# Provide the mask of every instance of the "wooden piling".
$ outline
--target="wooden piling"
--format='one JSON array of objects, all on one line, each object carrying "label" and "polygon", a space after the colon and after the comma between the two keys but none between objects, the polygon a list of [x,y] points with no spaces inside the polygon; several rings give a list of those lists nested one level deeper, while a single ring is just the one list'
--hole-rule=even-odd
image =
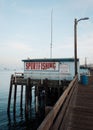
[{"label": "wooden piling", "polygon": [[61,93],[60,89],[61,87],[61,80],[59,80],[58,87],[58,99],[60,97]]},{"label": "wooden piling", "polygon": [[14,108],[13,111],[15,115],[16,112],[16,101],[17,89],[17,84],[15,82],[14,91]]},{"label": "wooden piling", "polygon": [[35,103],[36,113],[38,113],[38,99],[39,91],[38,86],[35,86]]},{"label": "wooden piling", "polygon": [[32,96],[32,88],[31,79],[30,79],[29,92],[29,100],[30,110],[31,108]]},{"label": "wooden piling", "polygon": [[30,98],[30,86],[31,88],[30,84],[31,80],[29,77],[27,80],[26,90],[25,95],[26,96],[25,99],[25,113],[27,117],[28,115],[29,108]]},{"label": "wooden piling", "polygon": [[23,85],[21,85],[21,90],[20,103],[20,110],[22,114],[23,107],[22,109],[23,99]]},{"label": "wooden piling", "polygon": [[[56,101],[61,94],[61,91],[64,91],[60,89],[63,89],[63,85],[64,85],[62,81],[58,81],[54,80],[44,79],[40,80],[28,78],[29,79],[26,79],[22,76],[15,74],[16,75],[11,75],[10,85],[8,101],[7,113],[11,112],[10,111],[11,98],[12,94],[12,88],[14,91],[13,96],[14,100],[13,105],[13,113],[15,118],[16,110],[16,105],[17,91],[17,87],[20,87],[21,86],[20,97],[20,110],[21,114],[20,112],[21,115],[23,111],[23,90],[25,86],[25,114],[27,118],[29,117],[29,113],[31,109],[32,93],[32,87],[34,84],[35,88],[35,101],[36,101],[35,103],[36,113],[38,113],[39,108],[38,106],[43,104],[43,111],[47,105],[52,105],[50,104],[54,105]],[[49,101],[50,99],[51,101],[51,102]],[[20,86],[18,86],[19,84]],[[14,86],[14,90],[13,88]]]},{"label": "wooden piling", "polygon": [[44,81],[45,93],[45,106],[46,106],[48,98],[48,79],[45,79]]},{"label": "wooden piling", "polygon": [[11,75],[10,86],[9,92],[8,103],[7,111],[8,115],[10,111],[10,107],[11,99],[12,91],[13,79],[13,75]]}]

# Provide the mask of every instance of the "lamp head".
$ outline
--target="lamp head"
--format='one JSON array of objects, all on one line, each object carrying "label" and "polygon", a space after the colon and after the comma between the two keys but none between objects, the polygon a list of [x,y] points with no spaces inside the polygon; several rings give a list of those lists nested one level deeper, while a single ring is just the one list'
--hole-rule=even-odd
[{"label": "lamp head", "polygon": [[82,20],[88,20],[90,18],[88,17],[84,17],[86,18],[82,18]]},{"label": "lamp head", "polygon": [[90,18],[88,17],[83,17],[85,18],[78,19],[77,22],[81,21],[82,20],[88,20]]}]

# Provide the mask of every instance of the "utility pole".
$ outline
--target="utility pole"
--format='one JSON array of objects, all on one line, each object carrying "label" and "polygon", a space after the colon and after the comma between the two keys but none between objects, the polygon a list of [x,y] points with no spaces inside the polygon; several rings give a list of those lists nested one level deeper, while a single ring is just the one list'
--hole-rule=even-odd
[{"label": "utility pole", "polygon": [[76,76],[78,72],[77,71],[77,26],[79,21],[84,20],[88,20],[90,18],[86,17],[85,18],[77,19],[79,20],[75,19],[74,22],[74,54],[75,66],[75,74]]}]

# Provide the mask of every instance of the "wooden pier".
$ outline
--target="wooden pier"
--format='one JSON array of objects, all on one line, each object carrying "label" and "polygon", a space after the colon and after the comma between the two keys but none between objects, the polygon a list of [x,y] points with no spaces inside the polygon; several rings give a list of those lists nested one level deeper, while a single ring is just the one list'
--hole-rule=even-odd
[{"label": "wooden pier", "polygon": [[[20,100],[20,111],[22,111],[23,97],[23,89],[25,85],[25,112],[27,116],[29,113],[29,109],[31,101],[31,90],[32,86],[36,85],[36,100],[39,95],[39,90],[44,89],[45,91],[45,105],[46,103],[48,90],[50,88],[55,90],[52,91],[56,91],[57,88],[57,94],[58,92],[57,98],[59,98],[55,105],[53,107],[49,106],[47,108],[47,104],[44,109],[48,108],[48,114],[47,114],[45,118],[41,124],[37,129],[38,130],[93,130],[93,76],[89,76],[88,79],[88,85],[84,85],[78,82],[78,76],[74,76],[76,77],[73,79],[63,93],[63,81],[49,81],[48,79],[40,80],[33,80],[29,78],[28,79],[24,79],[24,77],[22,73],[20,76],[16,74],[11,76],[10,84],[10,88],[8,102],[8,106],[7,111],[9,115],[11,103],[12,88],[14,87],[14,100],[13,109],[14,115],[16,112],[16,99],[17,89],[17,85],[20,85],[21,87]],[[66,84],[65,85],[66,87]]]},{"label": "wooden pier", "polygon": [[41,124],[38,128],[37,130],[93,130],[93,76],[89,77],[89,84],[87,85],[83,85],[79,83],[78,84],[78,80],[77,75],[74,80],[70,83],[68,87],[64,92],[52,109]]},{"label": "wooden pier", "polygon": [[24,79],[23,74],[24,73],[16,73],[15,75],[11,75],[10,84],[9,94],[8,101],[7,113],[9,114],[10,112],[11,98],[13,90],[13,86],[14,88],[14,100],[13,104],[14,102],[13,107],[13,112],[15,116],[16,110],[16,100],[17,96],[16,98],[17,94],[17,86],[20,85],[21,86],[20,99],[20,111],[22,112],[23,97],[23,89],[25,86],[25,111],[27,115],[28,113],[28,106],[32,104],[30,104],[31,102],[31,98],[32,94],[31,96],[31,90],[32,86],[31,79],[30,78],[26,79]]},{"label": "wooden pier", "polygon": [[[32,87],[35,86],[35,92],[36,104],[37,105],[39,94],[40,96],[40,91],[43,91],[45,95],[45,105],[47,105],[47,102],[49,93],[52,93],[51,95],[55,94],[54,95],[56,98],[57,100],[63,92],[66,87],[66,85],[67,87],[69,83],[64,80],[65,81],[53,80],[54,81],[46,79],[40,80],[28,78],[27,79],[25,78],[24,77],[23,73],[16,73],[12,75],[11,74],[10,85],[9,91],[8,104],[7,111],[8,115],[10,112],[11,102],[11,97],[13,92],[14,94],[13,108],[13,112],[15,116],[16,110],[16,105],[17,91],[17,87],[19,86],[21,87],[20,96],[20,112],[22,112],[23,108],[23,90],[25,86],[25,112],[27,116],[29,112],[29,107],[31,107],[31,101],[32,97],[31,90],[32,92]],[[37,110],[37,106],[36,105],[36,110]],[[14,93],[13,91],[14,89]]]}]

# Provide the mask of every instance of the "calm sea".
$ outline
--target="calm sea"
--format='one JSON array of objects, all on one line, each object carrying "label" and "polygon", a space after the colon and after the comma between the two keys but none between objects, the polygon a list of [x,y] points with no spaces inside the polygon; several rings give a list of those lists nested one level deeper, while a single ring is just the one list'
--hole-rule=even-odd
[{"label": "calm sea", "polygon": [[[8,97],[9,93],[10,81],[11,74],[15,74],[14,73],[13,71],[0,71],[0,130],[36,130],[39,125],[43,119],[44,117],[45,116],[41,116],[40,111],[38,115],[35,111],[35,90],[33,86],[32,91],[32,101],[30,114],[28,119],[26,119],[24,111],[24,108],[25,104],[24,106],[25,101],[23,97],[23,113],[20,114],[20,86],[17,87],[17,93],[16,110],[16,114],[14,117],[13,110],[13,93],[12,96],[11,105],[10,114],[8,117],[7,113],[7,109]],[[25,90],[24,88],[23,95],[25,94]],[[42,109],[41,110],[42,112]]]}]

